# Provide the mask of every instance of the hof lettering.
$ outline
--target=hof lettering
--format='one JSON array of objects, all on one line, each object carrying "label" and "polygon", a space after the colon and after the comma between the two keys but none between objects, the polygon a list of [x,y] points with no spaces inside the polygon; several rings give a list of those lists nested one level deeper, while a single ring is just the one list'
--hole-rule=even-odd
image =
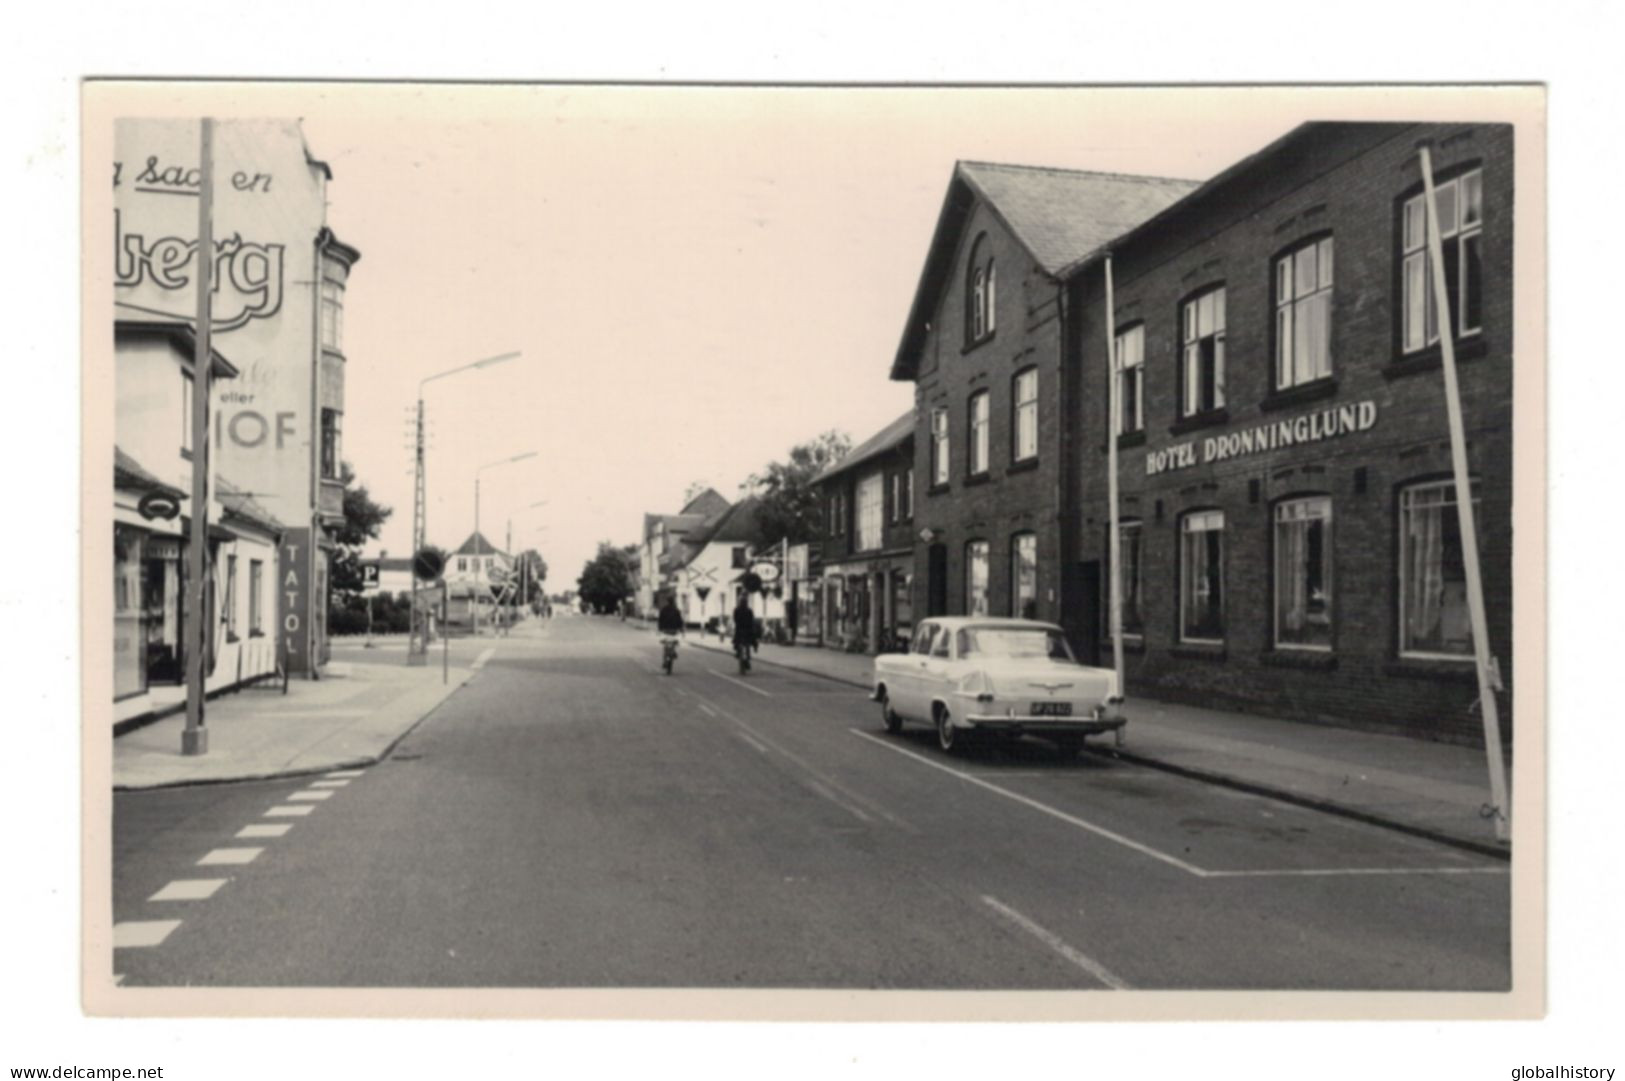
[{"label": "hof lettering", "polygon": [[[1378,420],[1376,402],[1366,401],[1327,409],[1285,420],[1204,439],[1200,442],[1200,464],[1212,464],[1232,458],[1326,440],[1372,429]],[[1192,441],[1146,453],[1147,476],[1198,465],[1197,443]]]}]

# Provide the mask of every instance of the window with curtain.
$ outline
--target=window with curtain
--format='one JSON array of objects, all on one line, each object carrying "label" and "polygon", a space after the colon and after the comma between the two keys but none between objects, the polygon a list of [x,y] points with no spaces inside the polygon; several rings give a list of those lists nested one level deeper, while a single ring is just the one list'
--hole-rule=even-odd
[{"label": "window with curtain", "polygon": [[1187,642],[1221,642],[1224,637],[1222,582],[1224,517],[1223,512],[1214,510],[1188,514],[1180,520],[1180,640]]},{"label": "window with curtain", "polygon": [[935,408],[931,414],[931,436],[932,482],[935,486],[945,484],[949,481],[950,467],[949,421],[947,408]]},{"label": "window with curtain", "polygon": [[[1447,294],[1455,310],[1455,336],[1462,337],[1478,332],[1482,326],[1482,276],[1481,243],[1483,219],[1481,170],[1475,170],[1435,186]],[[1403,206],[1401,255],[1403,288],[1402,337],[1404,352],[1421,350],[1439,341],[1439,322],[1427,245],[1425,192],[1408,199]]]},{"label": "window with curtain", "polygon": [[979,540],[967,542],[965,550],[966,615],[984,616],[988,614],[988,591],[989,547],[988,542]]},{"label": "window with curtain", "polygon": [[223,594],[223,620],[229,640],[236,638],[238,629],[237,610],[237,555],[228,553],[226,560],[226,570]]},{"label": "window with curtain", "polygon": [[1016,462],[1034,459],[1038,453],[1038,372],[1034,367],[1017,374],[1013,380],[1012,406],[1013,412],[1013,457]]},{"label": "window with curtain", "polygon": [[1330,552],[1331,502],[1328,497],[1318,496],[1282,502],[1275,508],[1275,645],[1279,648],[1331,649],[1332,606]]},{"label": "window with curtain", "polygon": [[[1447,480],[1413,486],[1400,492],[1400,652],[1405,655],[1428,657],[1459,657],[1472,655],[1473,645],[1467,598],[1467,585],[1454,482]],[[1478,485],[1472,484],[1475,516],[1478,502]]]},{"label": "window with curtain", "polygon": [[1276,389],[1285,389],[1328,377],[1332,374],[1330,331],[1333,268],[1333,240],[1326,237],[1303,245],[1276,260],[1275,269],[1275,353]]},{"label": "window with curtain", "polygon": [[1011,548],[1011,615],[1018,618],[1037,619],[1037,577],[1038,563],[1036,534],[1028,532],[1014,535]]},{"label": "window with curtain", "polygon": [[878,549],[882,546],[883,518],[884,476],[876,472],[864,478],[857,486],[856,501],[857,550],[866,551]]},{"label": "window with curtain", "polygon": [[256,635],[263,633],[263,560],[251,560],[249,580],[249,633]]},{"label": "window with curtain", "polygon": [[147,641],[145,618],[143,533],[125,526],[114,524],[114,646],[113,653],[114,697],[119,698],[147,690]]},{"label": "window with curtain", "polygon": [[1225,405],[1225,336],[1226,320],[1225,289],[1218,286],[1186,302],[1182,307],[1182,415],[1191,416],[1217,409]]},{"label": "window with curtain", "polygon": [[1119,333],[1115,338],[1113,363],[1118,393],[1117,435],[1143,430],[1143,401],[1144,325],[1140,324]]},{"label": "window with curtain", "polygon": [[967,471],[973,476],[989,472],[989,410],[990,394],[984,390],[970,396],[968,407],[969,423]]}]

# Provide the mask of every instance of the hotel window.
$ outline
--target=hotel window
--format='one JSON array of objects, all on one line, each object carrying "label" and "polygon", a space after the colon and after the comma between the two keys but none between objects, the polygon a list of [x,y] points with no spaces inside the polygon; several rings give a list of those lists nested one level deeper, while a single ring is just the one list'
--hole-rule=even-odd
[{"label": "hotel window", "polygon": [[877,473],[864,478],[857,486],[856,500],[857,508],[857,531],[856,548],[861,552],[880,548],[882,544],[883,520],[884,476]]},{"label": "hotel window", "polygon": [[181,399],[181,451],[189,454],[192,448],[193,410],[193,397],[194,381],[191,372],[181,371],[182,384]]},{"label": "hotel window", "polygon": [[971,541],[966,544],[965,551],[966,615],[986,616],[988,612],[988,594],[989,546],[987,541]]},{"label": "hotel window", "polygon": [[[1456,314],[1455,336],[1464,337],[1482,329],[1482,170],[1475,170],[1435,186],[1447,292]],[[1402,338],[1404,352],[1415,352],[1439,341],[1439,322],[1427,245],[1425,192],[1406,200],[1403,208],[1402,239],[1403,309]]]},{"label": "hotel window", "polygon": [[1180,568],[1180,640],[1186,642],[1222,642],[1224,635],[1222,595],[1224,512],[1215,510],[1188,514],[1181,519]]},{"label": "hotel window", "polygon": [[[1142,524],[1137,520],[1119,521],[1119,557],[1122,561],[1121,592],[1121,620],[1124,638],[1142,639],[1144,630],[1141,603],[1143,536]],[[1110,603],[1110,578],[1104,583],[1105,601],[1102,607],[1106,638],[1110,640],[1111,630]]]},{"label": "hotel window", "polygon": [[1035,458],[1038,452],[1037,436],[1038,418],[1038,373],[1034,367],[1017,374],[1013,380],[1012,408],[1014,413],[1012,426],[1014,439],[1013,456],[1015,461],[1023,461]]},{"label": "hotel window", "polygon": [[1225,404],[1225,288],[1218,287],[1186,302],[1182,307],[1182,416],[1192,416],[1220,408]]},{"label": "hotel window", "polygon": [[1333,240],[1326,237],[1303,245],[1279,258],[1275,266],[1275,355],[1276,389],[1286,389],[1330,376],[1332,371],[1330,331],[1333,266]]},{"label": "hotel window", "polygon": [[937,408],[931,412],[931,435],[932,481],[933,485],[943,485],[949,481],[950,463],[949,420],[946,408]]},{"label": "hotel window", "polygon": [[996,270],[985,235],[975,243],[967,268],[967,337],[970,344],[979,342],[992,335],[996,327]]},{"label": "hotel window", "polygon": [[1279,648],[1330,649],[1332,608],[1330,551],[1331,499],[1321,496],[1282,502],[1275,509],[1275,645]]},{"label": "hotel window", "polygon": [[250,560],[249,589],[249,630],[251,635],[259,635],[263,633],[263,560]]},{"label": "hotel window", "polygon": [[[1440,481],[1406,488],[1400,494],[1400,653],[1410,656],[1455,658],[1472,655],[1473,645],[1467,598],[1467,585],[1454,482]],[[1475,511],[1479,500],[1475,481],[1473,499]]]},{"label": "hotel window", "polygon": [[967,469],[968,475],[975,476],[989,472],[989,410],[990,396],[988,391],[983,390],[971,395],[968,405],[969,424]]},{"label": "hotel window", "polygon": [[329,279],[323,281],[321,297],[321,343],[323,347],[335,352],[342,352],[343,314],[344,286],[340,283]]},{"label": "hotel window", "polygon": [[1037,619],[1037,577],[1038,563],[1036,534],[1028,532],[1015,535],[1012,540],[1011,553],[1011,615],[1018,618]]},{"label": "hotel window", "polygon": [[341,414],[335,409],[323,408],[321,414],[321,477],[327,480],[339,480],[341,476]]},{"label": "hotel window", "polygon": [[1143,392],[1144,330],[1143,323],[1116,335],[1114,350],[1114,371],[1117,382],[1119,411],[1117,429],[1117,435],[1143,430]]},{"label": "hotel window", "polygon": [[226,573],[223,594],[223,620],[229,641],[235,638],[238,626],[237,617],[237,555],[228,553],[226,561]]}]

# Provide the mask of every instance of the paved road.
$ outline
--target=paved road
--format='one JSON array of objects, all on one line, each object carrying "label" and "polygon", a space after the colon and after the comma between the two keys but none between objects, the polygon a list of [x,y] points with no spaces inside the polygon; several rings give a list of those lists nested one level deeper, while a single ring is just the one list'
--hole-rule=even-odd
[{"label": "paved road", "polygon": [[[534,635],[459,647],[493,651],[479,675],[377,765],[351,776],[121,794],[115,800],[114,919],[132,939],[145,929],[158,945],[115,948],[114,969],[126,985],[518,987],[823,987],[872,989],[1506,989],[1510,981],[1507,865],[1346,820],[1096,757],[1063,763],[1040,742],[947,757],[924,730],[889,737],[860,690],[766,665],[740,680],[725,656],[689,647],[666,678],[652,637],[614,620],[557,618]],[[219,882],[202,900],[152,900],[173,882]],[[258,848],[248,863],[197,864],[211,851]]]}]

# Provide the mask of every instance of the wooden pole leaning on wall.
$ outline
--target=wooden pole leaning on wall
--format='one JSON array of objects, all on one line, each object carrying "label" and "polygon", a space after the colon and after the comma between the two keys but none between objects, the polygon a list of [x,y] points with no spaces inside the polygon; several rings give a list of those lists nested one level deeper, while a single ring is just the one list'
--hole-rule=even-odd
[{"label": "wooden pole leaning on wall", "polygon": [[1442,241],[1429,148],[1422,146],[1419,155],[1425,194],[1428,252],[1439,333],[1458,521],[1467,581],[1467,595],[1492,800],[1488,808],[1498,841],[1510,839],[1510,808],[1500,730],[1497,694],[1501,689],[1498,666],[1490,651],[1470,476],[1467,464],[1464,429],[1454,351],[1455,320],[1442,259]]}]

